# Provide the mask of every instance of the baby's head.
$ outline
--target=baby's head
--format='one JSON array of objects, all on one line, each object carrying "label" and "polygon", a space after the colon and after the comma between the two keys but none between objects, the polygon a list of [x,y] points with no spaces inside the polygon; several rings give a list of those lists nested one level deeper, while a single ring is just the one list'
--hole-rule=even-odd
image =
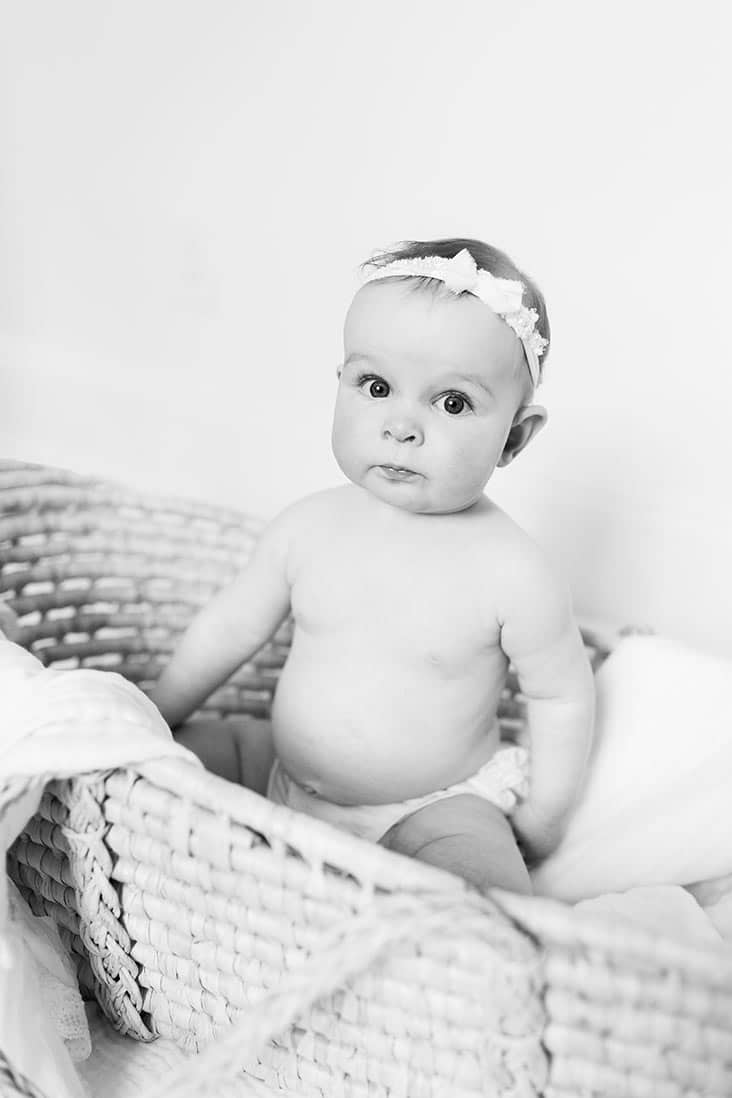
[{"label": "baby's head", "polygon": [[515,459],[546,421],[546,410],[530,402],[548,352],[550,334],[545,302],[539,290],[504,253],[484,243],[466,238],[408,243],[393,252],[382,253],[365,263],[367,281],[357,292],[347,314],[344,333],[345,359],[338,372],[339,386],[333,429],[333,450],[345,476],[380,499],[399,508],[420,513],[448,513],[465,510],[478,501],[494,469]]}]

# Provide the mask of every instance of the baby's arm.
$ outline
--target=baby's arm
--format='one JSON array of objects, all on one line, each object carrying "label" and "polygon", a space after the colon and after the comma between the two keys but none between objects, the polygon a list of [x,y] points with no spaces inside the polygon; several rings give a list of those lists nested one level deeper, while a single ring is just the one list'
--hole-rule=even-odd
[{"label": "baby's arm", "polygon": [[573,617],[569,595],[532,550],[519,568],[513,570],[502,611],[501,646],[516,670],[521,691],[527,702],[530,761],[530,790],[526,799],[519,803],[511,818],[528,861],[534,862],[547,856],[559,843],[566,818],[575,800],[584,774],[592,739],[594,711],[594,683],[592,671],[579,630]]},{"label": "baby's arm", "polygon": [[221,589],[195,617],[181,639],[169,663],[163,671],[151,697],[171,727],[179,726],[219,686],[269,639],[287,615],[290,607],[290,584],[288,576],[288,558],[293,529],[292,510],[288,509],[268,526],[259,538],[249,562],[231,584]]}]

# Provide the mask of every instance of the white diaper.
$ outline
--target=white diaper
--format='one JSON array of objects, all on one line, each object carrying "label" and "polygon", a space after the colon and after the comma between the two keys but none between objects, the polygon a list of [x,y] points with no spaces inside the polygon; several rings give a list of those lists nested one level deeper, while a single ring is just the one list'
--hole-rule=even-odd
[{"label": "white diaper", "polygon": [[528,753],[523,747],[502,747],[471,777],[446,788],[398,803],[355,805],[342,805],[331,802],[301,786],[292,779],[276,758],[270,773],[267,795],[271,801],[322,820],[362,838],[377,842],[395,823],[419,809],[436,801],[460,794],[472,794],[490,802],[509,815],[519,799],[528,793]]}]

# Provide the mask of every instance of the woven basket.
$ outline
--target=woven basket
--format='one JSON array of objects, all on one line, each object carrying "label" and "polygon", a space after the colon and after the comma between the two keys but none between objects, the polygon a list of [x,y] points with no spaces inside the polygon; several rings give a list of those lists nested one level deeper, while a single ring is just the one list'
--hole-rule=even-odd
[{"label": "woven basket", "polygon": [[[450,875],[375,847],[177,760],[49,783],[38,813],[10,851],[8,869],[35,912],[53,916],[76,963],[82,990],[96,998],[115,1028],[142,1041],[163,1035],[199,1053],[182,1079],[168,1080],[160,1095],[223,1094],[238,1070],[308,1098],[476,1098],[480,1095],[561,1098],[732,1096],[732,961],[723,950],[695,949],[550,901],[498,892],[482,897]],[[261,526],[236,512],[148,495],[56,470],[0,462],[0,597],[18,614],[21,641],[47,665],[111,668],[148,690],[194,612],[246,560]],[[266,715],[291,636],[289,624],[205,704],[208,716]],[[521,727],[524,707],[510,678],[499,716],[507,737]],[[0,1054],[0,1094],[30,1093]],[[586,632],[586,642],[596,665],[612,644]]]}]

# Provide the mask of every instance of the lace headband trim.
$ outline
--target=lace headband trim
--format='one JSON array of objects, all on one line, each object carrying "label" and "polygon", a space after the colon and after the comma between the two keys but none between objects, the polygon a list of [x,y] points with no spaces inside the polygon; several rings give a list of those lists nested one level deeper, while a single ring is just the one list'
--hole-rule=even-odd
[{"label": "lace headband trim", "polygon": [[469,251],[464,249],[452,258],[433,256],[421,258],[398,259],[376,268],[365,276],[364,283],[395,276],[415,276],[438,279],[454,294],[469,292],[486,304],[511,327],[523,346],[532,382],[536,388],[542,381],[541,359],[548,342],[537,330],[538,314],[536,310],[523,305],[524,284],[519,281],[499,278],[478,267]]}]

